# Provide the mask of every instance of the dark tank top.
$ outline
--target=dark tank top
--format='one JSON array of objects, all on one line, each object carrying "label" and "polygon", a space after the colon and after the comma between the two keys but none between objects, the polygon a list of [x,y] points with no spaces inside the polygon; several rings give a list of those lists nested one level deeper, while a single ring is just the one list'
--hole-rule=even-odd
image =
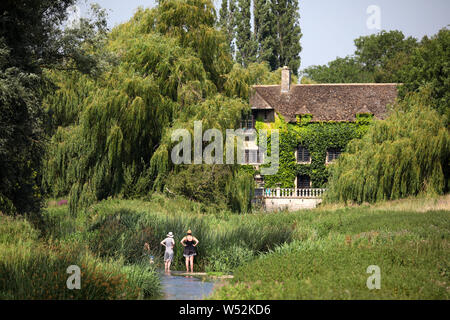
[{"label": "dark tank top", "polygon": [[190,241],[186,239],[184,243],[185,243],[186,247],[184,249],[184,254],[186,254],[188,255],[196,253],[196,251],[194,245],[195,242],[192,238],[192,241]]},{"label": "dark tank top", "polygon": [[193,247],[194,243],[193,239],[192,241],[190,241],[186,240],[185,243],[187,247]]}]

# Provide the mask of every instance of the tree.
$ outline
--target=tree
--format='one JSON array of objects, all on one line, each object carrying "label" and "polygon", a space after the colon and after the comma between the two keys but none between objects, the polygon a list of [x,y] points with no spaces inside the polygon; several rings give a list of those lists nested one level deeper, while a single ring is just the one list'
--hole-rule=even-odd
[{"label": "tree", "polygon": [[257,43],[257,61],[260,62],[267,61],[273,70],[276,70],[277,64],[277,59],[275,53],[276,37],[273,20],[275,21],[272,10],[272,4],[270,0],[254,0],[254,27],[255,39]]},{"label": "tree", "polygon": [[371,72],[364,70],[363,66],[354,57],[348,56],[344,58],[337,58],[326,65],[318,66],[312,66],[304,69],[302,73],[314,81],[321,83],[367,83],[374,82],[374,77]]},{"label": "tree", "polygon": [[54,111],[43,106],[43,100],[57,88],[51,78],[52,70],[77,70],[90,75],[97,75],[102,72],[107,55],[101,49],[104,45],[107,31],[105,11],[96,6],[91,7],[95,19],[81,19],[77,26],[64,28],[69,6],[75,4],[75,0],[14,1],[6,0],[1,3],[0,8],[0,100],[0,211],[11,214],[24,214],[30,216],[34,222],[39,222],[41,204],[44,194],[41,183],[42,177],[42,159],[45,153],[47,140],[46,133],[52,134],[56,126],[72,117],[67,114],[53,122],[53,117],[48,118],[44,111]]},{"label": "tree", "polygon": [[343,58],[337,58],[326,65],[318,66],[312,66],[304,69],[303,72],[313,80],[322,83],[363,83],[367,82],[386,83],[401,83],[405,81],[404,76],[404,67],[409,63],[412,52],[417,48],[419,44],[415,38],[411,37],[406,38],[401,31],[391,31],[387,32],[383,30],[379,33],[360,37],[354,40],[356,48],[354,55]]},{"label": "tree", "polygon": [[255,40],[254,35],[251,30],[251,0],[238,0],[239,8],[236,14],[236,45],[237,49],[236,56],[236,61],[242,65],[247,66],[251,63],[256,61],[256,49],[257,49]]},{"label": "tree", "polygon": [[300,55],[301,49],[300,40],[302,35],[299,23],[298,0],[273,0],[272,5],[273,16],[275,22],[276,42],[275,47],[276,65],[271,67],[273,71],[281,67],[286,66],[290,67],[294,74],[298,76],[298,70],[300,66]]},{"label": "tree", "polygon": [[420,194],[442,194],[448,191],[449,172],[448,165],[450,158],[450,136],[443,118],[434,110],[430,106],[432,102],[430,88],[424,87],[418,92],[409,93],[401,102],[397,104],[392,114],[385,120],[376,122],[362,139],[352,141],[332,169],[326,200],[332,202],[349,201],[358,203],[397,199]]},{"label": "tree", "polygon": [[5,44],[10,50],[10,57],[8,66],[20,66],[22,70],[29,72],[40,73],[40,64],[45,64],[53,61],[55,57],[60,56],[54,42],[58,29],[64,21],[67,15],[67,9],[74,4],[76,0],[64,0],[60,1],[52,0],[35,1],[31,0],[23,1],[5,0],[0,3],[0,10],[1,14],[0,19],[0,38],[3,38]]},{"label": "tree", "polygon": [[381,32],[367,36],[363,36],[356,39],[354,41],[356,48],[355,54],[357,57],[359,62],[363,64],[364,68],[368,71],[373,72],[378,68],[384,69],[389,60],[395,58],[400,53],[410,54],[413,49],[417,47],[417,39],[410,37],[406,38],[402,32],[397,30],[394,30],[387,32],[383,29]]},{"label": "tree", "polygon": [[[253,7],[254,21],[253,19],[254,31],[251,30],[251,0],[238,0],[238,7],[235,12],[233,22],[236,27],[236,61],[244,66],[248,66],[253,62],[268,62],[272,72],[284,66],[289,66],[297,76],[300,63],[300,55],[301,49],[300,40],[302,35],[299,23],[298,0],[253,0]],[[225,6],[225,0],[222,4],[220,25],[224,31],[225,17],[230,15],[232,4],[235,0],[230,0],[230,11],[226,11]],[[229,39],[233,39],[232,29],[229,28],[228,35]]]},{"label": "tree", "polygon": [[67,14],[67,9],[75,0],[54,1],[50,0],[40,1],[19,1],[5,0],[0,3],[0,154],[0,211],[11,214],[27,214],[35,221],[39,220],[42,197],[40,185],[40,172],[42,156],[44,152],[43,115],[41,107],[44,80],[43,79],[41,66],[59,59],[61,52],[53,43]]},{"label": "tree", "polygon": [[231,55],[234,56],[235,52],[234,40],[236,35],[235,16],[236,5],[235,2],[237,0],[222,0],[221,8],[219,14],[220,14],[219,23],[220,28],[226,35],[227,41],[229,45]]},{"label": "tree", "polygon": [[17,67],[5,67],[11,63],[18,63],[12,61],[8,48],[3,44],[0,50],[0,212],[8,214],[28,214],[38,217],[42,196],[39,185],[38,174],[44,149],[43,144],[43,135],[41,124],[43,117],[40,107],[40,97],[38,93],[42,81],[38,75],[26,72]]},{"label": "tree", "polygon": [[226,73],[231,67],[232,63],[228,45],[224,34],[216,29],[216,13],[213,3],[209,0],[163,0],[155,9],[153,18],[155,21],[155,31],[170,37],[176,38],[182,47],[194,50],[202,61],[205,71],[211,75],[211,80],[215,86],[220,88],[223,84],[221,74]]},{"label": "tree", "polygon": [[[193,120],[202,120],[204,130],[215,128],[223,130],[237,127],[243,115],[250,110],[244,100],[256,77],[267,78],[270,71],[265,65],[253,64],[250,71],[244,70],[245,77],[241,77],[232,70],[243,69],[238,63],[233,66],[226,39],[221,31],[215,29],[215,18],[211,1],[202,0],[164,0],[157,8],[137,11],[128,23],[117,26],[110,33],[104,50],[118,55],[118,63],[111,65],[107,72],[94,79],[77,71],[57,70],[50,74],[59,88],[46,101],[46,108],[53,110],[58,127],[53,135],[45,158],[43,183],[53,196],[69,196],[69,208],[74,213],[98,200],[111,196],[137,197],[145,196],[154,191],[163,192],[173,192],[197,200],[223,207],[227,204],[235,209],[241,205],[246,210],[249,201],[247,190],[250,183],[234,172],[238,169],[227,164],[218,170],[209,165],[202,165],[195,168],[174,165],[170,160],[170,151],[175,144],[171,140],[171,135],[174,130],[182,128],[193,132]],[[193,183],[180,184],[181,181],[197,181],[203,185],[195,190]],[[241,184],[237,194],[225,186]]]},{"label": "tree", "polygon": [[424,37],[421,42],[419,47],[415,49],[407,63],[402,67],[402,78],[404,85],[400,90],[400,95],[404,96],[409,92],[418,91],[422,86],[427,86],[431,89],[432,107],[442,115],[446,115],[448,123],[450,122],[450,67],[449,63],[450,59],[450,29],[444,28],[439,31],[436,35],[430,38]]}]

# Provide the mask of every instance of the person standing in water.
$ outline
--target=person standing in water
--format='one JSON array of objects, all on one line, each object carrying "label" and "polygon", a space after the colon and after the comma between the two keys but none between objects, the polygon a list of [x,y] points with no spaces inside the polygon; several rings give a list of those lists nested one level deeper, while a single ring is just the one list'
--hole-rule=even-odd
[{"label": "person standing in water", "polygon": [[174,249],[175,242],[173,238],[174,237],[172,232],[168,232],[167,236],[161,243],[161,245],[165,246],[164,263],[165,261],[165,272],[170,272],[170,266],[173,259],[174,254],[173,247]]},{"label": "person standing in water", "polygon": [[199,242],[193,235],[192,237],[192,231],[188,230],[187,234],[181,241],[181,243],[184,247],[184,251],[183,255],[186,259],[186,272],[189,272],[189,266],[190,264],[191,273],[193,273],[193,263],[194,257],[196,254],[196,248],[195,248]]}]

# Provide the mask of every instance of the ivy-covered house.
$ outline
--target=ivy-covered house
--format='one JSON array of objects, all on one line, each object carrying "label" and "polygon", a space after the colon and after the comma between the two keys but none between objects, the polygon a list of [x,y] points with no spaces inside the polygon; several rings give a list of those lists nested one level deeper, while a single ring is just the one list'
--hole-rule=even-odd
[{"label": "ivy-covered house", "polygon": [[[281,85],[259,85],[253,86],[250,101],[252,113],[245,122],[244,126],[259,129],[280,129],[280,167],[277,175],[263,177],[264,188],[324,188],[328,179],[330,166],[344,150],[349,141],[362,136],[373,119],[385,119],[388,113],[389,105],[394,103],[397,96],[397,84],[291,84],[291,72],[286,66],[282,71]],[[262,158],[258,156],[250,157],[250,164],[257,164],[262,162]],[[256,151],[251,149],[246,151],[246,155]]]}]

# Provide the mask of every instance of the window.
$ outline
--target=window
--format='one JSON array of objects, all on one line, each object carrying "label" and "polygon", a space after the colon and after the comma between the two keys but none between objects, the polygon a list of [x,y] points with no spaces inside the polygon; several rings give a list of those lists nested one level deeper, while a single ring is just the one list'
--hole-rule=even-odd
[{"label": "window", "polygon": [[252,150],[245,150],[245,156],[244,163],[247,164],[258,164],[263,163],[263,157],[262,153],[258,152],[260,151],[256,149]]},{"label": "window", "polygon": [[255,120],[253,115],[250,115],[245,118],[242,119],[241,124],[241,128],[244,129],[254,129],[255,127]]},{"label": "window", "polygon": [[300,175],[298,176],[297,177],[297,188],[300,189],[306,189],[311,188],[311,181],[309,176],[307,175]]},{"label": "window", "polygon": [[327,162],[331,162],[337,159],[340,155],[342,151],[340,150],[342,149],[334,148],[329,148],[327,152]]},{"label": "window", "polygon": [[302,146],[298,146],[297,151],[297,162],[303,163],[307,163],[311,162],[311,157],[308,149]]}]

